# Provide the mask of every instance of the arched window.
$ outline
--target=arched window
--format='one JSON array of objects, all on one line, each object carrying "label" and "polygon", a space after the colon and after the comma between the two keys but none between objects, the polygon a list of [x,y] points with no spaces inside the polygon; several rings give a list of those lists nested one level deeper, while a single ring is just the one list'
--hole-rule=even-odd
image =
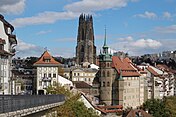
[{"label": "arched window", "polygon": [[102,86],[105,87],[105,83],[104,81]]},{"label": "arched window", "polygon": [[108,88],[110,85],[110,83],[108,81],[107,84]]},{"label": "arched window", "polygon": [[107,71],[107,77],[111,76],[110,75],[109,71]]},{"label": "arched window", "polygon": [[109,67],[109,65],[111,64],[107,63],[107,67]]},{"label": "arched window", "polygon": [[82,44],[81,48],[81,52],[84,52],[84,46]]},{"label": "arched window", "polygon": [[105,71],[103,71],[103,77],[105,77]]}]

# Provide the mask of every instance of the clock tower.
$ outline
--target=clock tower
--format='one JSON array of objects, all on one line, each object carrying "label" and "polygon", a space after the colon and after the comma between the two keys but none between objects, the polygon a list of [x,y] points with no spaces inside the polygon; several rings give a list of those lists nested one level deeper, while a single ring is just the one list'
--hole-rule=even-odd
[{"label": "clock tower", "polygon": [[108,50],[109,48],[106,43],[106,30],[105,28],[105,33],[104,44],[102,48],[103,49],[102,53],[100,49],[100,53],[99,57],[100,71],[100,75],[99,82],[101,83],[100,86],[100,101],[105,103],[107,105],[112,105],[112,88],[113,78],[114,70],[111,66],[112,62],[112,55]]}]

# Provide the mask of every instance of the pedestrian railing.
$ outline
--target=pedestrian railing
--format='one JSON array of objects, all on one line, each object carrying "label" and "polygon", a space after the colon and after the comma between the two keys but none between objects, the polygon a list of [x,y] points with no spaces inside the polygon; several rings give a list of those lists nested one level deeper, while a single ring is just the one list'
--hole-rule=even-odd
[{"label": "pedestrian railing", "polygon": [[65,96],[61,94],[59,95],[0,95],[0,113],[4,113],[11,112],[24,109],[31,108],[39,106],[51,104],[65,101]]}]

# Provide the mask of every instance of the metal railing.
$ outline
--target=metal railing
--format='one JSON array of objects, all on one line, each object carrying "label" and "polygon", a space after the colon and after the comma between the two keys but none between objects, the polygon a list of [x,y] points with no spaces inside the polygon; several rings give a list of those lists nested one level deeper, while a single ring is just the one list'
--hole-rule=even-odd
[{"label": "metal railing", "polygon": [[0,113],[4,113],[11,112],[24,109],[31,108],[39,106],[51,104],[65,101],[65,96],[60,94],[61,95],[0,95]]}]

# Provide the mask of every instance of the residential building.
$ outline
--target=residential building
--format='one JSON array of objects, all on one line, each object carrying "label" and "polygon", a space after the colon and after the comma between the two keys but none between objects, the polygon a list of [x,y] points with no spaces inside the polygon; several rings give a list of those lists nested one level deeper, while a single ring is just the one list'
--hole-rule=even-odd
[{"label": "residential building", "polygon": [[11,24],[7,22],[1,14],[0,15],[0,94],[13,94],[12,88],[14,84],[13,83],[12,75],[11,70],[12,62],[12,58],[15,54],[15,50],[14,48],[17,44],[16,35],[13,34],[14,28]]},{"label": "residential building", "polygon": [[56,85],[58,82],[58,70],[60,66],[61,68],[61,64],[55,60],[54,59],[49,53],[47,50],[41,55],[41,56],[38,61],[34,63],[34,68],[35,66],[37,70],[37,74],[35,79],[34,77],[34,85],[35,93],[38,94],[45,94],[46,92],[46,90],[45,90],[48,86],[53,85],[51,86],[56,86]]},{"label": "residential building", "polygon": [[162,68],[166,65],[162,66],[164,65],[157,65],[157,68],[149,65],[145,67],[145,71],[147,72],[147,76],[148,90],[148,99],[151,99],[156,98],[161,99],[165,96],[173,96],[175,91],[175,80],[174,73],[173,73],[169,71],[166,70],[168,70],[168,66],[165,70]]},{"label": "residential building", "polygon": [[74,67],[70,68],[64,68],[64,74],[63,72],[64,77],[65,77],[72,81],[83,81],[90,85],[92,85],[95,77],[96,77],[96,75],[98,71],[98,69],[92,68],[85,68],[77,67]]}]

